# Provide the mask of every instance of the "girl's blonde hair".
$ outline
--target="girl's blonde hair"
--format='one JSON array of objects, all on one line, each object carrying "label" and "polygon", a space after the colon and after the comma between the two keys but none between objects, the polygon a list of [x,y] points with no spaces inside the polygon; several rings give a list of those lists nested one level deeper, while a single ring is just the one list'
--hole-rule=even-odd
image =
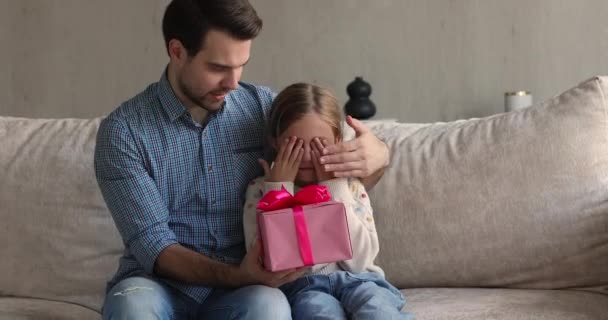
[{"label": "girl's blonde hair", "polygon": [[337,99],[331,91],[325,88],[311,84],[305,83],[295,83],[285,88],[277,95],[272,104],[269,116],[268,128],[270,138],[275,140],[291,125],[306,115],[307,113],[314,112],[320,116],[331,128],[336,138],[342,140],[341,120],[342,121],[341,109]]}]

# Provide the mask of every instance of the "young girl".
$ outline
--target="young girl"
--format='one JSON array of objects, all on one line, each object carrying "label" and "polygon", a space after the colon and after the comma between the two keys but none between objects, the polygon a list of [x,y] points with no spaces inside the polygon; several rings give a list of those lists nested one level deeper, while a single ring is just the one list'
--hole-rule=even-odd
[{"label": "young girl", "polygon": [[314,265],[309,273],[280,287],[290,302],[294,319],[345,319],[349,317],[356,319],[412,319],[409,314],[400,312],[405,303],[402,294],[385,280],[383,270],[373,262],[380,250],[369,199],[362,183],[356,178],[334,178],[331,173],[326,172],[319,160],[323,147],[341,141],[341,109],[334,95],[326,89],[310,84],[298,83],[285,88],[274,100],[269,117],[270,142],[277,153],[272,166],[262,162],[266,175],[251,182],[247,191],[244,213],[244,230],[247,247],[256,241],[257,234],[256,209],[257,202],[269,191],[284,188],[292,194],[304,186],[314,184],[326,186],[334,201],[345,203],[353,253],[352,260]]}]

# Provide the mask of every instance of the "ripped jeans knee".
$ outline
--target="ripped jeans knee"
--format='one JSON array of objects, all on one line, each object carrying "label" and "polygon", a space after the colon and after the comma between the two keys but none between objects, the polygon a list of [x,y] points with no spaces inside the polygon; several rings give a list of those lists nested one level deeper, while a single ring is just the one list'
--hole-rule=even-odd
[{"label": "ripped jeans knee", "polygon": [[148,291],[153,291],[154,289],[150,287],[138,286],[134,286],[132,287],[128,287],[121,291],[118,291],[114,293],[113,292],[113,296],[125,296],[133,294],[134,295],[140,294],[144,294],[146,293],[141,291],[143,291],[150,290]]},{"label": "ripped jeans knee", "polygon": [[142,277],[132,277],[123,280],[116,284],[108,293],[105,300],[102,312],[104,320],[151,319],[171,319],[175,318],[175,308],[171,290],[164,285],[148,278]]}]

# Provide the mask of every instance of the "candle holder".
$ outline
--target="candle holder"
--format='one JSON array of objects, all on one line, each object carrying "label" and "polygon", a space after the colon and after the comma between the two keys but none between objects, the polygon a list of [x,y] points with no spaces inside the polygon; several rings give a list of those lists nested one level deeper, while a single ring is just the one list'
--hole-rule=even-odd
[{"label": "candle holder", "polygon": [[509,92],[505,93],[505,111],[508,112],[515,110],[522,109],[531,106],[533,103],[533,97],[530,91],[516,91],[514,92]]}]

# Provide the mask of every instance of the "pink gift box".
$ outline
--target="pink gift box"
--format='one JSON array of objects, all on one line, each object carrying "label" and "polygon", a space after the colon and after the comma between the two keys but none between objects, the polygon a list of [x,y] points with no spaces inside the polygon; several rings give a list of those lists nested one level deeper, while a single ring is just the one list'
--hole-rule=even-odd
[{"label": "pink gift box", "polygon": [[[321,203],[301,206],[307,227],[311,250],[314,264],[326,263],[352,259],[352,250],[345,208],[342,203],[331,201]],[[257,218],[264,251],[264,264],[266,269],[272,271],[278,271],[305,266],[304,260],[301,254],[293,208],[283,209],[258,213]]]}]

